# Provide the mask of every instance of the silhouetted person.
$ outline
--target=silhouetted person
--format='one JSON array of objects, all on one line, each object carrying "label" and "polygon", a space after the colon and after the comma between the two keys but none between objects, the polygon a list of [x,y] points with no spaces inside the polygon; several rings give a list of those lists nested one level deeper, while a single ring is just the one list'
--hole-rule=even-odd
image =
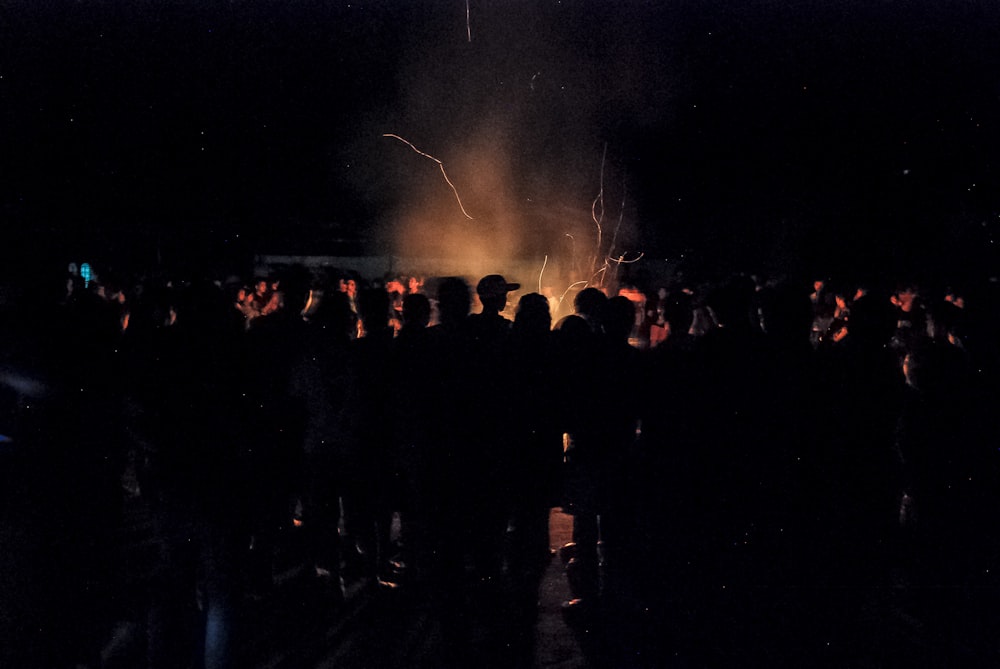
[{"label": "silhouetted person", "polygon": [[896,354],[887,346],[896,323],[888,301],[871,293],[853,302],[848,336],[833,347],[821,362],[826,387],[821,402],[828,407],[829,424],[814,433],[816,444],[815,478],[811,483],[820,502],[815,526],[820,533],[815,544],[815,584],[841,594],[836,598],[823,597],[816,602],[818,616],[828,615],[840,624],[857,620],[856,614],[866,593],[885,584],[897,526],[899,485],[894,448],[894,432],[901,406],[903,379]]},{"label": "silhouetted person", "polygon": [[427,388],[436,371],[432,361],[431,338],[427,328],[431,317],[431,303],[424,294],[412,293],[404,297],[402,303],[402,326],[391,348],[391,367],[395,378],[387,402],[397,414],[394,422],[393,447],[397,457],[400,479],[400,537],[402,544],[401,555],[394,566],[403,572],[394,575],[397,580],[404,575],[408,578],[417,570],[413,560],[419,553],[419,544],[425,540],[428,519],[419,494],[419,483],[430,477],[421,470],[427,463],[425,456],[429,447],[430,423],[434,418]]},{"label": "silhouetted person", "polygon": [[429,329],[432,374],[426,381],[425,392],[430,413],[425,443],[421,447],[417,494],[421,509],[423,539],[420,543],[417,561],[423,583],[428,586],[434,611],[441,619],[445,653],[459,653],[464,646],[468,621],[464,608],[469,586],[465,569],[470,542],[465,519],[471,515],[469,486],[474,485],[472,459],[469,446],[472,441],[477,404],[472,397],[468,368],[470,358],[467,319],[471,304],[471,294],[468,284],[458,276],[441,279],[437,289],[438,324]]},{"label": "silhouetted person", "polygon": [[249,449],[250,469],[256,483],[251,522],[254,528],[253,587],[266,591],[273,586],[273,560],[278,532],[292,523],[294,496],[301,492],[302,451],[307,418],[306,399],[295,384],[295,373],[306,361],[307,352],[300,343],[306,339],[308,327],[302,315],[308,293],[308,280],[303,267],[291,269],[281,280],[284,306],[270,314],[254,319],[247,334],[248,358],[250,364],[247,397],[250,409],[249,422],[253,427]]},{"label": "silhouetted person", "polygon": [[292,380],[299,394],[305,398],[307,412],[303,447],[304,455],[304,468],[302,488],[302,524],[307,538],[312,566],[320,583],[336,601],[343,597],[341,566],[342,551],[339,533],[341,498],[351,476],[350,459],[357,451],[358,414],[357,373],[350,347],[357,326],[346,295],[338,291],[325,295],[318,309],[310,321],[305,340],[300,344],[309,353],[301,362]]},{"label": "silhouetted person", "polygon": [[660,344],[643,354],[642,368],[638,381],[638,408],[641,425],[640,469],[635,488],[640,502],[636,511],[636,536],[643,538],[632,545],[635,577],[644,583],[643,600],[659,621],[667,614],[669,600],[676,585],[674,579],[684,572],[675,560],[686,562],[685,553],[677,548],[681,510],[686,508],[687,498],[684,492],[692,483],[685,465],[690,451],[701,447],[697,425],[692,419],[696,400],[693,390],[693,380],[700,371],[692,362],[696,338],[688,333],[694,319],[692,300],[684,292],[671,292],[662,303],[665,338]]},{"label": "silhouetted person", "polygon": [[469,347],[468,380],[474,403],[471,431],[467,445],[470,470],[468,497],[475,512],[466,519],[466,529],[470,537],[474,563],[486,591],[498,589],[501,575],[504,537],[507,526],[507,514],[512,493],[512,470],[511,437],[506,411],[510,405],[512,379],[507,358],[507,345],[512,323],[500,314],[506,306],[509,292],[520,289],[519,284],[507,282],[501,275],[484,276],[478,283],[476,289],[482,308],[480,313],[468,316],[466,327]]},{"label": "silhouetted person", "polygon": [[907,383],[905,398],[895,438],[903,474],[900,520],[906,541],[903,563],[913,584],[918,616],[934,630],[953,634],[965,628],[975,629],[973,622],[993,605],[981,593],[992,592],[990,572],[995,567],[997,495],[997,460],[995,436],[987,430],[974,397],[983,390],[973,380],[964,351],[946,342],[926,342],[911,349],[905,358],[904,371]]},{"label": "silhouetted person", "polygon": [[562,437],[554,407],[556,388],[556,370],[548,300],[537,292],[520,297],[512,330],[507,361],[513,376],[512,396],[518,407],[514,416],[510,447],[512,467],[510,474],[512,527],[510,565],[513,579],[524,581],[523,587],[530,591],[531,605],[535,603],[537,583],[550,558],[549,517],[551,508],[560,505],[562,449]]},{"label": "silhouetted person", "polygon": [[674,541],[671,591],[682,606],[692,607],[698,635],[718,627],[720,649],[745,645],[748,624],[765,611],[758,588],[771,585],[775,573],[771,555],[774,519],[769,516],[769,496],[776,486],[776,447],[769,437],[772,416],[768,409],[775,392],[769,387],[771,352],[760,329],[754,301],[755,285],[744,277],[736,277],[711,290],[706,301],[717,325],[697,341],[685,387],[686,425],[676,433],[684,438],[669,450],[669,502],[666,539]]},{"label": "silhouetted person", "polygon": [[575,296],[574,301],[575,315],[581,318],[588,323],[592,331],[597,332],[601,330],[600,320],[601,316],[601,312],[607,300],[607,296],[600,290],[591,286],[583,289]]},{"label": "silhouetted person", "polygon": [[114,314],[100,297],[82,288],[61,305],[57,303],[58,284],[39,277],[37,285],[3,283],[0,304],[0,435],[0,462],[3,469],[0,498],[0,550],[4,584],[0,589],[0,665],[69,667],[79,663],[96,663],[121,592],[117,584],[119,564],[114,560],[114,531],[120,526],[121,502],[120,478],[124,451],[121,434],[121,394],[113,356],[118,334]]},{"label": "silhouetted person", "polygon": [[919,289],[914,283],[906,283],[889,298],[894,307],[896,322],[895,332],[892,337],[891,344],[901,362],[907,351],[919,342],[928,337],[927,326],[927,317],[924,301]]},{"label": "silhouetted person", "polygon": [[[241,521],[246,490],[241,465],[247,434],[241,429],[242,391],[242,320],[219,290],[209,283],[197,283],[177,296],[177,321],[166,334],[152,370],[155,383],[146,387],[138,399],[142,408],[143,437],[151,444],[150,467],[144,494],[150,496],[161,552],[153,575],[151,604],[148,625],[148,661],[150,667],[170,667],[190,661],[202,646],[204,667],[234,667],[234,636],[241,591],[239,585],[240,557],[246,541]],[[195,602],[196,584],[203,594],[204,625],[189,637],[193,621],[200,619]]]},{"label": "silhouetted person", "polygon": [[[636,308],[632,301],[622,295],[608,299],[603,306],[601,314],[604,335],[601,341],[598,375],[601,423],[599,427],[594,477],[596,504],[600,522],[601,557],[603,562],[605,599],[623,602],[628,595],[626,583],[631,571],[630,558],[640,540],[635,532],[638,497],[635,452],[639,413],[640,373],[640,351],[628,343],[636,321]],[[583,547],[578,543],[578,555]]]},{"label": "silhouetted person", "polygon": [[354,343],[354,354],[358,371],[358,450],[353,460],[349,487],[344,496],[346,528],[353,544],[349,547],[348,558],[360,560],[363,573],[372,578],[378,576],[389,582],[387,571],[390,555],[390,535],[394,499],[398,498],[398,467],[392,445],[394,411],[389,401],[392,372],[390,368],[390,347],[394,334],[389,324],[389,297],[383,288],[368,288],[360,292],[357,300],[363,333]]},{"label": "silhouetted person", "polygon": [[599,561],[597,546],[600,536],[598,520],[605,493],[604,462],[608,451],[602,407],[602,401],[606,392],[604,333],[601,318],[607,297],[595,288],[586,288],[574,299],[578,314],[562,319],[559,330],[561,419],[566,441],[566,508],[573,516],[573,546],[563,548],[570,557],[566,570],[574,598],[567,603],[567,609],[582,610],[586,607],[592,608],[599,595]]}]

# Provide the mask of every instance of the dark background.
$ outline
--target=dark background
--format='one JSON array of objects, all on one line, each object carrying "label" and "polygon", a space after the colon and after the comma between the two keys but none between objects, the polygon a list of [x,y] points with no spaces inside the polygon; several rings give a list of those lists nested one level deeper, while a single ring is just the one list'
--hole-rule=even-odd
[{"label": "dark background", "polygon": [[[1000,216],[995,156],[1000,148],[1000,5],[993,2],[825,2],[468,0],[463,0],[370,2],[129,1],[81,2],[34,0],[0,3],[0,200],[4,261],[101,259],[106,264],[138,267],[189,255],[241,260],[259,252],[384,252],[405,220],[428,216],[450,226],[522,227],[509,247],[525,256],[566,253],[564,235],[592,236],[591,205],[603,186],[607,225],[622,220],[616,250],[652,264],[681,257],[713,269],[869,274],[973,274],[993,271]],[[443,162],[475,223],[467,223],[436,165],[383,133],[396,133]]]}]

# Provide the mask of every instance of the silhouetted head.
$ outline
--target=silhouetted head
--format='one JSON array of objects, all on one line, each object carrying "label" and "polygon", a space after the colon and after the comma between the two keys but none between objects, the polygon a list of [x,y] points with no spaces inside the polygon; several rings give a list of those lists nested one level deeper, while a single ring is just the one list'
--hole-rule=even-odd
[{"label": "silhouetted head", "polygon": [[934,325],[934,338],[953,341],[960,341],[964,339],[967,333],[967,315],[963,306],[959,306],[953,301],[941,300],[932,311],[932,317]]},{"label": "silhouetted head", "polygon": [[407,295],[403,298],[402,315],[405,328],[423,328],[427,326],[429,322],[431,313],[431,307],[429,299],[425,295],[418,293],[412,293]]},{"label": "silhouetted head", "polygon": [[306,306],[311,286],[311,276],[308,270],[302,265],[293,265],[275,277],[280,287],[282,306],[289,314],[300,314]]},{"label": "silhouetted head", "polygon": [[903,371],[908,385],[927,395],[942,395],[953,391],[963,386],[962,379],[964,368],[964,358],[958,349],[946,343],[929,341],[928,339],[913,346],[904,358]]},{"label": "silhouetted head", "polygon": [[531,334],[547,332],[551,329],[551,318],[548,301],[545,297],[537,293],[530,293],[521,297],[518,304],[513,327],[515,332]]},{"label": "silhouetted head", "polygon": [[744,277],[734,277],[711,292],[708,298],[708,305],[711,309],[718,324],[723,327],[736,330],[747,330],[752,328],[755,320],[752,316],[755,287],[752,281]]},{"label": "silhouetted head", "polygon": [[593,338],[594,334],[590,326],[586,320],[575,314],[564,317],[556,324],[555,329],[559,341],[564,348],[571,350],[577,350],[588,345]]},{"label": "silhouetted head", "polygon": [[890,304],[874,295],[869,294],[855,301],[852,306],[849,330],[849,337],[852,342],[865,346],[881,346],[887,343],[892,336],[896,322],[895,315]]},{"label": "silhouetted head", "polygon": [[617,296],[607,300],[602,310],[601,320],[603,324],[605,334],[610,338],[617,341],[627,340],[635,324],[635,305],[627,297]]},{"label": "silhouetted head", "polygon": [[578,293],[574,300],[575,313],[591,323],[591,327],[596,327],[599,323],[601,310],[607,300],[607,296],[601,291],[594,287],[587,287]]},{"label": "silhouetted head", "polygon": [[457,325],[468,316],[471,305],[471,291],[465,280],[459,277],[447,277],[442,279],[438,287],[438,306],[439,320],[442,325],[451,326]]},{"label": "silhouetted head", "polygon": [[205,335],[211,332],[216,332],[221,328],[225,328],[232,322],[230,305],[223,291],[208,280],[197,280],[178,292],[174,301],[178,324],[187,331]]},{"label": "silhouetted head", "polygon": [[691,328],[694,317],[694,312],[692,304],[691,296],[681,291],[675,291],[666,297],[663,307],[663,319],[670,324],[670,329],[672,333],[687,333]]},{"label": "silhouetted head", "polygon": [[358,306],[359,316],[366,331],[373,332],[388,326],[390,305],[388,293],[383,288],[366,288],[358,294]]},{"label": "silhouetted head", "polygon": [[507,282],[504,277],[498,274],[484,276],[477,284],[477,294],[483,307],[483,313],[490,312],[498,313],[506,307],[508,293],[520,288],[520,284]]},{"label": "silhouetted head", "polygon": [[310,320],[316,325],[332,332],[334,336],[350,337],[356,330],[356,317],[351,308],[349,299],[345,293],[338,291],[332,291],[324,295],[316,312]]},{"label": "silhouetted head", "polygon": [[762,305],[765,330],[770,336],[781,342],[801,341],[808,342],[814,317],[813,306],[807,291],[792,283],[784,283],[766,291]]}]

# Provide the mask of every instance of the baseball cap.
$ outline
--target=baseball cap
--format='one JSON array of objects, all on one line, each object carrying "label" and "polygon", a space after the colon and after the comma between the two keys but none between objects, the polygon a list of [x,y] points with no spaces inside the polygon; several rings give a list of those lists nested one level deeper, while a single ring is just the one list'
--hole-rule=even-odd
[{"label": "baseball cap", "polygon": [[505,295],[509,292],[516,290],[520,288],[520,284],[516,283],[508,283],[500,274],[492,274],[484,277],[477,283],[477,294],[481,297],[499,297]]}]

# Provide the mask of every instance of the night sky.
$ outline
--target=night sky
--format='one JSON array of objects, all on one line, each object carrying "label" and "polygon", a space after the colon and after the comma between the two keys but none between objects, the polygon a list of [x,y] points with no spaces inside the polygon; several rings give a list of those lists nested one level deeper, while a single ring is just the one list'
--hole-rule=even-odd
[{"label": "night sky", "polygon": [[[31,0],[0,5],[0,203],[7,256],[46,252],[64,256],[102,255],[108,263],[154,263],[157,249],[174,255],[200,248],[226,254],[342,249],[337,240],[358,240],[369,252],[404,247],[434,254],[435,225],[446,239],[461,238],[466,229],[512,256],[566,255],[568,234],[580,245],[593,245],[592,204],[603,186],[606,228],[622,222],[614,253],[645,254],[644,263],[685,257],[716,268],[852,272],[991,271],[995,258],[990,246],[1000,233],[1000,4],[993,2],[858,2],[563,1],[213,2]],[[450,190],[437,164],[385,133],[396,134],[442,162],[459,196]]]}]

